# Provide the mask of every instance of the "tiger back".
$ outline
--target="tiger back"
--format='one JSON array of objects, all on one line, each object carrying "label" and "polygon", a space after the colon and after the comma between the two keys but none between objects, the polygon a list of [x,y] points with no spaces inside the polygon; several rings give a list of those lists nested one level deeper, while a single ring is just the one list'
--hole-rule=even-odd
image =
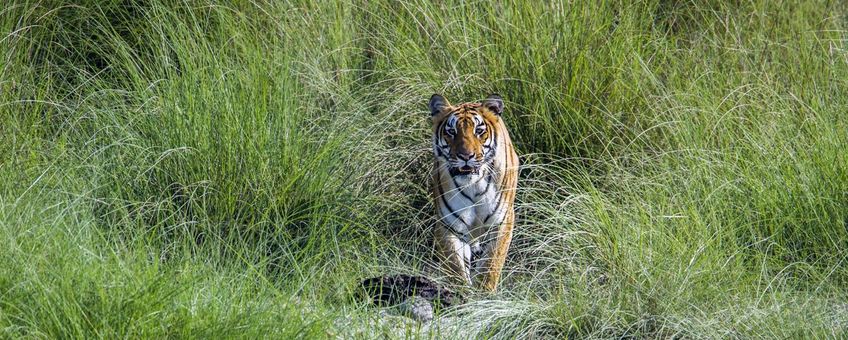
[{"label": "tiger back", "polygon": [[497,288],[512,236],[514,221],[514,201],[516,192],[519,162],[510,137],[501,116],[504,108],[503,100],[496,94],[491,95],[481,102],[471,102],[452,106],[440,95],[434,93],[429,102],[433,127],[433,141],[434,164],[431,174],[431,194],[439,221],[435,231],[436,250],[446,274],[469,286],[478,280],[483,289],[494,292]]}]

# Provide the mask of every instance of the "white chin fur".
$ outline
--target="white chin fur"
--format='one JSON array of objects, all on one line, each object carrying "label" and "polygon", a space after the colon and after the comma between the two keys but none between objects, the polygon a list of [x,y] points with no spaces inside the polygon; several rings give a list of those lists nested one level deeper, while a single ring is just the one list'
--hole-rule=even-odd
[{"label": "white chin fur", "polygon": [[480,176],[479,173],[471,173],[467,174],[461,174],[454,176],[453,177],[457,183],[457,184],[461,185],[465,185],[472,182],[477,180]]}]

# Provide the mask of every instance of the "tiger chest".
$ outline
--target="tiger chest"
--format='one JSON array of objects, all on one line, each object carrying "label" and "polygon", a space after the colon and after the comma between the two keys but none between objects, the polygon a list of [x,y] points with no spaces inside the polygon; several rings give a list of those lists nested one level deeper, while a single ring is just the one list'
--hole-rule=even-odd
[{"label": "tiger chest", "polygon": [[489,176],[468,176],[468,178],[452,178],[443,190],[443,199],[440,205],[440,216],[443,222],[458,236],[471,240],[476,239],[484,235],[490,230],[502,223],[505,213],[505,206],[500,203],[501,196],[497,186]]}]

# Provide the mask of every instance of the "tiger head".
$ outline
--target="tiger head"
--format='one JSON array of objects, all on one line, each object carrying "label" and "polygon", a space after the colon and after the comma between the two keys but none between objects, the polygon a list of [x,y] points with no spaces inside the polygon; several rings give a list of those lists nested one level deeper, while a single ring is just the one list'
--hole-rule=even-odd
[{"label": "tiger head", "polygon": [[480,102],[472,102],[451,106],[444,97],[436,94],[430,97],[429,106],[434,127],[433,142],[434,153],[437,158],[445,163],[451,176],[464,176],[480,173],[481,168],[489,165],[495,156],[498,147],[496,137],[500,117],[503,111],[503,101],[499,95],[493,94]]}]

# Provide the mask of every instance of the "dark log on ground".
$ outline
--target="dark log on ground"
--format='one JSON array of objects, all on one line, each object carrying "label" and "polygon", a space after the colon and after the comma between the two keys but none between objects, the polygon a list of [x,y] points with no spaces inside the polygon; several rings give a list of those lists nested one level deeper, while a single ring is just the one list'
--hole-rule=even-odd
[{"label": "dark log on ground", "polygon": [[402,303],[412,297],[425,299],[441,307],[448,307],[461,304],[463,299],[459,294],[452,291],[434,281],[422,276],[414,276],[402,274],[396,274],[371,278],[363,280],[361,284],[371,301],[380,306],[389,306]]}]

